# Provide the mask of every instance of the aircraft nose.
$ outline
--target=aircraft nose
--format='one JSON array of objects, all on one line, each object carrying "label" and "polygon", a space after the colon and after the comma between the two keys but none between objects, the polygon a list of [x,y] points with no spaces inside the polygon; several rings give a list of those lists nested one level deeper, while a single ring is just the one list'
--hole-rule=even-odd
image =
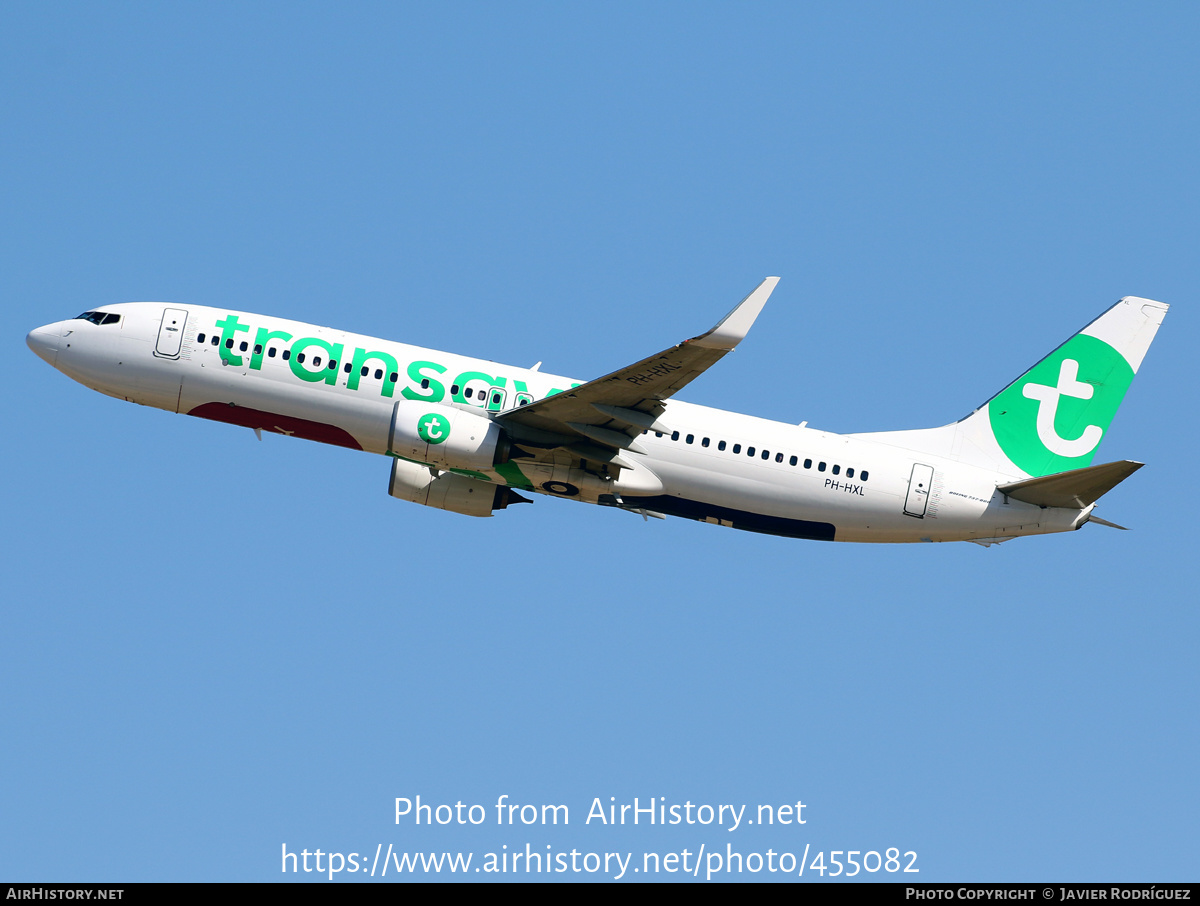
[{"label": "aircraft nose", "polygon": [[59,323],[36,328],[28,333],[26,340],[27,344],[35,354],[53,366],[57,357],[61,332]]}]

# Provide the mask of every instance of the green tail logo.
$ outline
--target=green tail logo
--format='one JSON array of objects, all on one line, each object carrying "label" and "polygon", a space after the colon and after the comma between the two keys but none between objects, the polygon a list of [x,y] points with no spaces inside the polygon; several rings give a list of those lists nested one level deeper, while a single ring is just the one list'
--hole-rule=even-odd
[{"label": "green tail logo", "polygon": [[1135,375],[1124,356],[1107,343],[1086,334],[1077,334],[990,401],[988,408],[990,423],[996,440],[1012,462],[1031,476],[1040,476],[1088,466]]}]

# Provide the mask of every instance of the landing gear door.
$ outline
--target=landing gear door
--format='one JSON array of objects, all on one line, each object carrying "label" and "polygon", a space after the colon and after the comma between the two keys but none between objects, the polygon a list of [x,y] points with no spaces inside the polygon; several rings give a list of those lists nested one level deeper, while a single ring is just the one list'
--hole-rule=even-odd
[{"label": "landing gear door", "polygon": [[920,464],[914,464],[910,478],[909,487],[904,506],[904,514],[919,518],[924,518],[928,504],[930,489],[932,484],[934,471],[931,466]]},{"label": "landing gear door", "polygon": [[157,356],[174,359],[179,357],[187,315],[186,310],[168,308],[164,311],[154,351]]}]

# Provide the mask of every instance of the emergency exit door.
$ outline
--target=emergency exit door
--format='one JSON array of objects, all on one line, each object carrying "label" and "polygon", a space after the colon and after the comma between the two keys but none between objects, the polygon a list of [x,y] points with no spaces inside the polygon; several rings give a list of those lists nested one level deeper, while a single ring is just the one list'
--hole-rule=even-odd
[{"label": "emergency exit door", "polygon": [[904,514],[923,519],[927,508],[930,490],[933,479],[934,469],[928,465],[914,464],[910,478],[909,487],[904,506]]}]

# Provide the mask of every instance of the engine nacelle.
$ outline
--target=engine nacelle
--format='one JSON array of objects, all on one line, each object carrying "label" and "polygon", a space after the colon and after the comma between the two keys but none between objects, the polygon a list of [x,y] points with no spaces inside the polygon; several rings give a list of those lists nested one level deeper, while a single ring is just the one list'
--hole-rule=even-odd
[{"label": "engine nacelle", "polygon": [[440,468],[479,471],[490,469],[498,460],[504,433],[493,421],[484,416],[460,409],[410,401],[395,402],[387,450],[404,458],[432,464]]},{"label": "engine nacelle", "polygon": [[394,458],[388,494],[399,499],[475,517],[490,517],[495,509],[503,509],[512,503],[530,502],[506,487],[448,472],[442,472],[435,477],[428,467]]}]

